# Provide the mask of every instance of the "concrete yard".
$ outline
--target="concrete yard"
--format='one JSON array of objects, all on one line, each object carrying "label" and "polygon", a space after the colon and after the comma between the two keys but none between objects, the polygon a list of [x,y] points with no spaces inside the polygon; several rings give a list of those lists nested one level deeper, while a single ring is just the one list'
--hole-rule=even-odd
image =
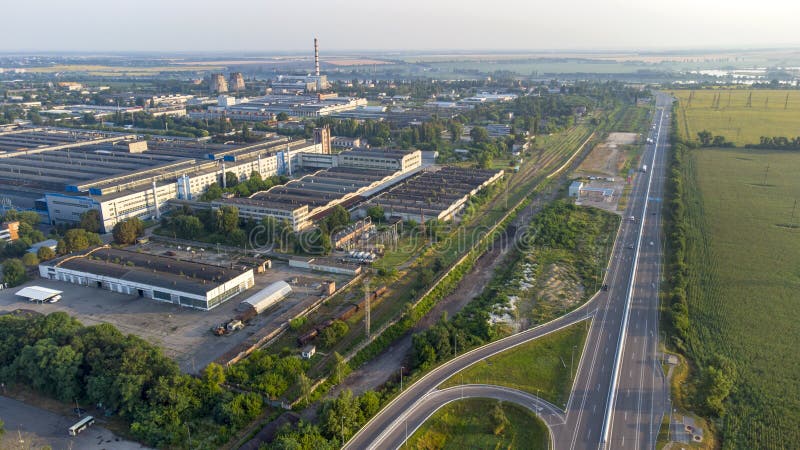
[{"label": "concrete yard", "polygon": [[0,418],[4,423],[5,433],[0,440],[0,449],[25,449],[44,448],[48,446],[54,450],[81,449],[126,450],[143,449],[147,448],[137,443],[119,438],[110,431],[102,427],[103,417],[96,417],[97,423],[76,436],[68,436],[68,428],[79,420],[77,417],[67,417],[9,398],[0,396]]},{"label": "concrete yard", "polygon": [[[62,311],[74,316],[85,325],[108,323],[114,325],[124,333],[135,334],[162,348],[167,355],[176,361],[184,372],[197,373],[208,364],[231,350],[266,325],[276,326],[274,318],[303,303],[309,304],[319,298],[319,283],[325,280],[335,280],[338,287],[349,281],[350,276],[314,272],[290,267],[286,264],[277,263],[267,273],[255,275],[255,286],[210,311],[197,310],[144,298],[116,293],[107,290],[38,278],[15,288],[0,290],[0,313],[21,309],[31,310],[44,314]],[[222,337],[214,336],[211,332],[212,327],[228,321],[238,314],[236,308],[245,299],[271,283],[280,280],[291,280],[297,278],[297,283],[291,283],[293,291],[288,297],[264,313],[252,319],[244,329]],[[36,304],[15,295],[23,286],[37,285],[63,291],[62,300],[57,303]]]}]

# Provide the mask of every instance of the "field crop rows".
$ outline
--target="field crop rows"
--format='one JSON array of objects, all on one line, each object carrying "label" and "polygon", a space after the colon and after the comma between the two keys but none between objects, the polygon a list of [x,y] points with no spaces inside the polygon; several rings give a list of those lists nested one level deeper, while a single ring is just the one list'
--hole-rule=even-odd
[{"label": "field crop rows", "polygon": [[790,152],[728,149],[699,149],[692,151],[687,163],[686,183],[688,196],[687,259],[689,266],[688,296],[691,325],[688,346],[700,365],[720,353],[734,360],[737,370],[736,387],[726,405],[727,411],[722,417],[722,435],[724,448],[791,448],[800,442],[800,387],[797,376],[800,371],[800,357],[795,350],[800,338],[800,313],[797,309],[800,289],[800,229],[795,228],[800,222],[800,210],[794,211],[794,203],[800,196],[800,154]]},{"label": "field crop rows", "polygon": [[618,109],[610,120],[614,123],[609,130],[616,132],[634,132],[641,133],[647,130],[650,124],[650,118],[649,113],[651,108],[635,106],[628,106]]},{"label": "field crop rows", "polygon": [[706,90],[681,90],[670,92],[679,100],[678,117],[679,130],[684,140],[697,141],[697,133],[705,129],[716,135],[721,135],[738,146],[759,143],[761,136],[782,136],[791,137],[800,136],[800,92],[789,90],[779,90],[711,89]]}]

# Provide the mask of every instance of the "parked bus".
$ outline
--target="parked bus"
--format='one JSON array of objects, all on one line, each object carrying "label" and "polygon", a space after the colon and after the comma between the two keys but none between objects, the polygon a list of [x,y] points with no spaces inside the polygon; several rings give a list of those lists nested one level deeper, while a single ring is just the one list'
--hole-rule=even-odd
[{"label": "parked bus", "polygon": [[76,436],[76,435],[95,423],[93,416],[88,415],[82,419],[78,422],[70,427],[68,431],[70,436]]}]

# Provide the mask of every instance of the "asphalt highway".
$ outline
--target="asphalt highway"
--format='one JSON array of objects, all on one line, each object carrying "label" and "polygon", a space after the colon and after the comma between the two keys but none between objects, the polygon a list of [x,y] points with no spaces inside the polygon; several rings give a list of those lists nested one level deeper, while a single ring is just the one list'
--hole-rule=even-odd
[{"label": "asphalt highway", "polygon": [[[661,257],[661,201],[663,194],[669,121],[666,116],[671,99],[659,93],[651,136],[655,144],[647,144],[641,160],[649,168],[635,177],[625,213],[617,235],[604,282],[609,290],[599,292],[581,307],[553,321],[488,344],[461,355],[441,365],[407,388],[367,423],[343,448],[350,449],[374,449],[397,448],[434,412],[449,402],[464,397],[485,397],[514,401],[535,411],[548,424],[554,449],[653,448],[661,419],[666,411],[667,393],[657,351],[658,333],[658,297]],[[495,354],[584,320],[592,318],[587,342],[578,367],[571,395],[564,411],[529,394],[497,386],[475,385],[438,390],[437,386],[466,367]]]}]

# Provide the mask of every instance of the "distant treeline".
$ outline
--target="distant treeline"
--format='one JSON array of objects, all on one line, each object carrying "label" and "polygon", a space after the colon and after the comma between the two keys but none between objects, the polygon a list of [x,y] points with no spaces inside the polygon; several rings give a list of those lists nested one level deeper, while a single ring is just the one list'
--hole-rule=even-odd
[{"label": "distant treeline", "polygon": [[766,149],[798,150],[800,150],[800,136],[791,138],[780,136],[773,137],[761,136],[759,144],[747,144],[745,148]]}]

